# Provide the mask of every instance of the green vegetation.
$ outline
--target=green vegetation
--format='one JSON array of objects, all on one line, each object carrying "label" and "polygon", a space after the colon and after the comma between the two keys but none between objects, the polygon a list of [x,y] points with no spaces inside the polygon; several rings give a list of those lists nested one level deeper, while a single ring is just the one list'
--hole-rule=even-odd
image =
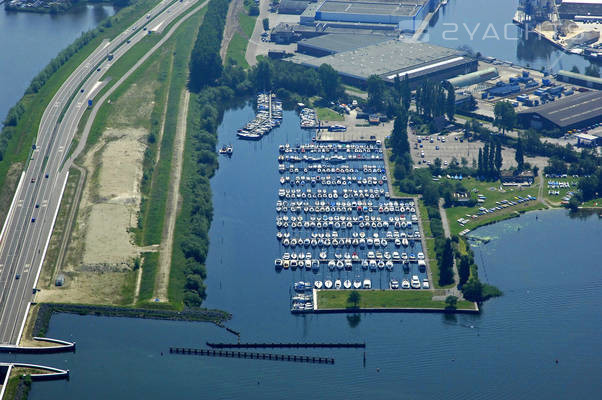
[{"label": "green vegetation", "polygon": [[226,56],[228,63],[232,64],[237,65],[243,68],[248,68],[248,64],[245,56],[246,50],[248,43],[248,39],[238,32],[233,35],[228,47]]},{"label": "green vegetation", "polygon": [[[537,184],[527,188],[507,187],[502,187],[500,182],[493,182],[479,181],[473,178],[465,178],[462,182],[466,192],[469,194],[476,204],[472,206],[457,206],[446,208],[451,234],[457,234],[466,229],[472,230],[479,226],[485,225],[493,222],[513,217],[522,212],[538,209],[545,208],[543,204],[537,201],[531,201],[517,204],[516,206],[510,206],[494,212],[481,215],[478,215],[480,206],[489,209],[499,206],[496,202],[500,202],[504,200],[512,201],[516,201],[518,196],[524,197],[531,195],[536,197],[538,194],[538,189]],[[476,203],[477,195],[482,195],[486,197],[482,203]],[[462,226],[457,220],[463,218],[470,221]],[[446,178],[442,178],[439,184],[452,180]],[[478,218],[471,218],[474,214]]]},{"label": "green vegetation", "polygon": [[[433,291],[418,291],[370,290],[363,290],[358,303],[360,309],[379,308],[414,308],[445,309],[447,304],[443,301],[432,301]],[[352,309],[356,308],[353,303],[348,301],[351,293],[344,291],[329,291],[318,291],[318,310],[337,309]],[[459,301],[457,304],[457,309],[474,309],[474,305],[470,302],[466,301]]]},{"label": "green vegetation", "polygon": [[329,108],[323,107],[318,107],[315,109],[316,113],[319,120],[324,121],[344,121],[344,116],[337,112]]},{"label": "green vegetation", "polygon": [[31,389],[32,380],[30,374],[24,375],[23,374],[25,370],[24,368],[14,368],[11,372],[11,377],[10,377],[3,397],[6,399],[15,400],[26,400],[28,396]]},{"label": "green vegetation", "polygon": [[45,108],[60,86],[67,78],[104,39],[112,39],[124,30],[135,20],[140,17],[157,3],[157,0],[141,0],[121,10],[117,14],[101,23],[96,29],[85,33],[66,49],[59,53],[38,76],[33,79],[23,98],[9,111],[0,136],[0,202],[3,218],[17,183],[14,178],[10,181],[6,181],[9,170],[18,170],[22,168],[37,134],[39,123]]},{"label": "green vegetation", "polygon": [[155,284],[159,261],[159,253],[157,252],[142,253],[143,262],[142,267],[142,276],[140,286],[138,301],[141,302],[147,301],[151,299],[154,291]]}]

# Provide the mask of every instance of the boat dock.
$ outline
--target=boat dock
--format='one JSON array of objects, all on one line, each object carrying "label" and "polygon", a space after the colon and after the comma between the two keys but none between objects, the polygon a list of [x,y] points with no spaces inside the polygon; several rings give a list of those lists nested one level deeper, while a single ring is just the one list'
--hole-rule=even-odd
[{"label": "boat dock", "polygon": [[238,130],[237,137],[241,139],[250,140],[258,140],[280,125],[282,120],[282,103],[276,99],[275,99],[273,94],[260,93],[257,97],[257,108],[258,112],[254,120],[248,123],[242,128]]},{"label": "boat dock", "polygon": [[207,346],[214,348],[365,348],[367,344],[363,343],[214,343],[206,342]]},{"label": "boat dock", "polygon": [[236,351],[211,350],[188,348],[170,347],[170,354],[196,355],[207,356],[233,358],[239,358],[263,360],[284,361],[306,363],[329,364],[334,364],[334,358],[310,356],[263,353],[244,352]]}]

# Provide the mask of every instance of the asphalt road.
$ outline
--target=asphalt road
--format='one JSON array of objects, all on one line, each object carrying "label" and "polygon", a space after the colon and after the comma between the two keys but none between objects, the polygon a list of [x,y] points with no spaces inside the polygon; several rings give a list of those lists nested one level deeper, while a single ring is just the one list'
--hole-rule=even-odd
[{"label": "asphalt road", "polygon": [[[29,164],[23,173],[0,237],[0,343],[8,345],[18,344],[40,272],[67,179],[71,158],[66,162],[65,158],[77,130],[79,122],[88,106],[88,100],[94,98],[105,84],[99,80],[110,66],[151,31],[159,35],[169,23],[196,4],[198,0],[173,1],[164,0],[154,8],[111,41],[104,41],[66,80],[49,103],[41,119],[35,148],[32,152]],[[114,55],[112,62],[106,57],[110,52]],[[63,118],[59,117],[67,105]]]}]

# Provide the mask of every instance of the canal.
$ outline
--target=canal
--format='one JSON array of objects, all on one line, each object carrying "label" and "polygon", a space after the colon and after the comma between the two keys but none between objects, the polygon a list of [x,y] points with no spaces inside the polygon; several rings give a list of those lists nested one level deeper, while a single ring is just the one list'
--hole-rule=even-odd
[{"label": "canal", "polygon": [[289,311],[289,286],[295,279],[291,271],[275,272],[273,260],[280,252],[275,235],[275,209],[279,175],[277,167],[278,144],[287,142],[293,144],[309,140],[309,134],[298,128],[298,118],[291,112],[285,112],[283,124],[259,142],[235,141],[235,130],[254,116],[250,106],[227,112],[219,129],[219,145],[233,143],[234,157],[220,159],[220,167],[212,181],[214,212],[208,261],[208,297],[205,306],[226,309],[235,316],[227,325],[242,333],[242,341],[314,341],[367,342],[365,366],[362,349],[292,350],[289,354],[315,355],[335,357],[335,366],[175,355],[168,355],[169,346],[200,347],[207,341],[235,341],[233,334],[209,324],[66,315],[54,316],[48,335],[78,342],[78,353],[34,357],[18,356],[20,360],[35,360],[72,371],[71,381],[34,384],[31,399],[60,398],[164,398],[183,395],[220,399],[239,398],[254,399],[305,398],[312,393],[337,399],[365,396],[421,399],[444,398],[565,398],[588,397],[602,390],[598,371],[602,358],[597,337],[602,325],[599,316],[602,271],[594,260],[602,258],[599,242],[602,226],[597,216],[573,220],[564,210],[537,212],[479,229],[474,234],[493,240],[474,249],[483,279],[500,287],[506,295],[487,302],[481,315],[399,314],[327,315],[291,315]]}]

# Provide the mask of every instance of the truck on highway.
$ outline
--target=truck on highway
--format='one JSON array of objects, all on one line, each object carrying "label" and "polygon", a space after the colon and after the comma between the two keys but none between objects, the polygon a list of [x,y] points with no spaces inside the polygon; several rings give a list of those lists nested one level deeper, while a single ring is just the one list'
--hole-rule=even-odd
[{"label": "truck on highway", "polygon": [[109,61],[112,61],[114,57],[113,53],[109,53],[107,57],[108,62]]}]

